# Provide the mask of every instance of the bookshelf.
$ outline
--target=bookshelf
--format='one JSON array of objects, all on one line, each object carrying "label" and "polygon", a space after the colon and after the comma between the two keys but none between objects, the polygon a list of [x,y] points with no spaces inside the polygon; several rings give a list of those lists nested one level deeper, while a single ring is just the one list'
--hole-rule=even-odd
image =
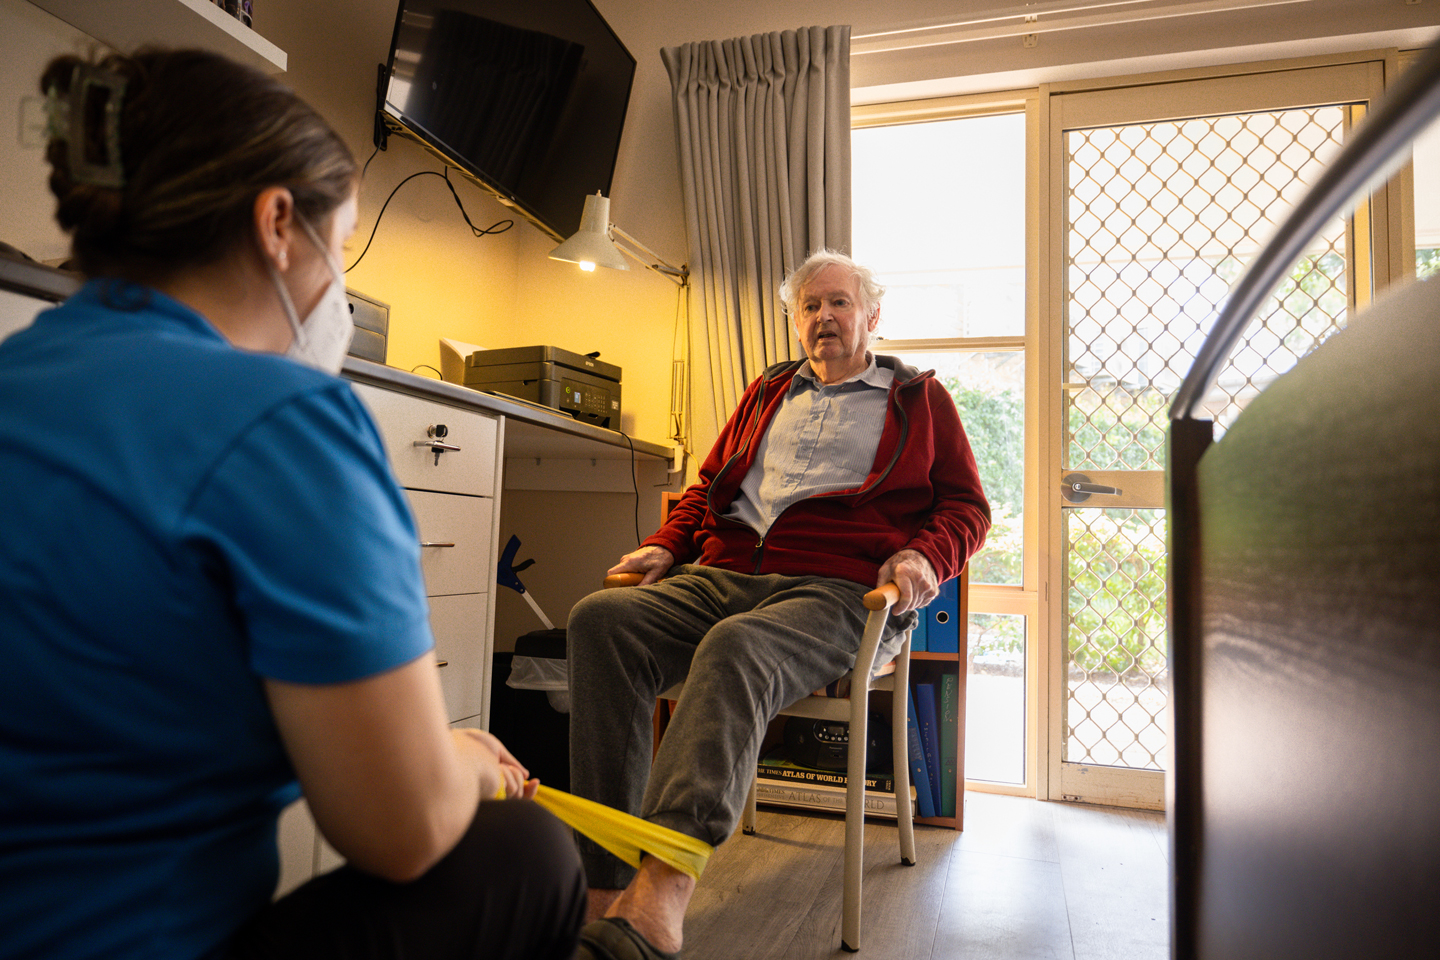
[{"label": "bookshelf", "polygon": [[[955,810],[953,816],[915,817],[917,823],[963,830],[964,797],[966,682],[967,674],[964,650],[957,652],[911,652],[911,682],[930,680],[938,683],[942,673],[952,673],[957,675],[955,716],[952,720],[956,741],[956,763],[954,777]],[[968,566],[962,574],[958,598],[962,643],[965,636],[964,630],[968,620]]]},{"label": "bookshelf", "polygon": [[171,47],[196,47],[213,50],[272,74],[285,72],[288,58],[284,51],[208,0],[127,0],[123,3],[88,0],[30,0],[33,4],[117,51],[129,53],[142,44],[160,42]]}]

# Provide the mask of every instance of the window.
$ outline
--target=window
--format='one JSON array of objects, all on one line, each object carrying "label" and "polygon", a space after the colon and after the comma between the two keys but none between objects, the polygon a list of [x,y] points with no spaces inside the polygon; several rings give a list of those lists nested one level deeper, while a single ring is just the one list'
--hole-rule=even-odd
[{"label": "window", "polygon": [[1440,273],[1440,178],[1435,175],[1440,169],[1440,123],[1432,123],[1423,136],[1416,141],[1413,149],[1416,274],[1420,280]]},{"label": "window", "polygon": [[[982,552],[972,561],[971,582],[1021,586],[1023,573],[1025,362],[1023,349],[1025,328],[1025,118],[1014,113],[854,130],[852,142],[853,246],[856,259],[875,270],[886,287],[876,349],[897,354],[923,369],[932,367],[955,399],[978,463],[995,525]],[[993,339],[1010,340],[997,352]]]},{"label": "window", "polygon": [[1011,112],[954,117],[926,122],[857,127],[852,138],[853,249],[856,259],[875,270],[886,290],[874,349],[935,373],[954,398],[977,461],[994,520],[985,548],[971,560],[966,779],[1016,785],[1026,783],[1027,701],[1027,626],[1032,613],[986,595],[987,585],[1019,593],[1025,584],[1026,426],[1026,116]]}]

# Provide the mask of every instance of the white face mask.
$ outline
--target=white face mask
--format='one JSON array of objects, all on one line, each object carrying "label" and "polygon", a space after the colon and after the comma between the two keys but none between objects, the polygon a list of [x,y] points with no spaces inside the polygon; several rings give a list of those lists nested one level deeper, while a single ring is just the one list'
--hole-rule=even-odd
[{"label": "white face mask", "polygon": [[338,374],[348,351],[354,329],[350,306],[345,291],[344,275],[309,224],[300,219],[300,225],[324,256],[331,269],[333,279],[314,308],[302,322],[298,316],[292,300],[278,272],[267,258],[267,265],[293,333],[292,342],[284,355],[298,362],[332,374]]}]

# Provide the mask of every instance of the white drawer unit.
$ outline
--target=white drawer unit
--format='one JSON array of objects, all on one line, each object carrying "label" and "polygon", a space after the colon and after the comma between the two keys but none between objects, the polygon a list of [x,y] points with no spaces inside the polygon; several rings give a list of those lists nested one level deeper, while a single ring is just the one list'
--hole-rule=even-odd
[{"label": "white drawer unit", "polygon": [[[493,616],[490,599],[495,577],[497,466],[502,461],[496,449],[501,428],[497,417],[418,396],[361,383],[353,387],[373,414],[399,483],[405,488],[418,528],[427,595],[431,598],[432,629],[436,635],[437,659],[448,663],[441,673],[449,719],[487,723]],[[439,619],[439,614],[458,606],[468,610],[467,615]]]},{"label": "white drawer unit", "polygon": [[[397,480],[404,488],[416,521],[435,646],[433,653],[451,725],[488,727],[490,678],[493,655],[493,593],[496,574],[500,444],[503,433],[500,417],[364,382],[351,384],[375,419]],[[283,867],[278,895],[343,861],[319,835],[302,799],[282,815],[279,840]]]}]

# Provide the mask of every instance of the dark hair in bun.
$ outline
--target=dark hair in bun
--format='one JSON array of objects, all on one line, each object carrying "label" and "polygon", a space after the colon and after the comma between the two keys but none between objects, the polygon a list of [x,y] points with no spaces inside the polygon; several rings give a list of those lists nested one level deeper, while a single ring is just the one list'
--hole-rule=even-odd
[{"label": "dark hair in bun", "polygon": [[[110,56],[94,65],[69,55],[52,60],[41,78],[41,91],[65,100],[76,77],[95,67],[123,81],[123,90],[109,93],[118,107],[118,140],[113,122],[108,143],[103,111],[85,109],[80,152],[54,131],[47,152],[60,227],[71,234],[75,265],[87,276],[116,276],[143,281],[162,278],[187,267],[209,264],[234,251],[249,236],[254,199],[266,188],[283,185],[293,194],[299,216],[318,226],[350,195],[356,181],[357,166],[346,144],[313,109],[278,81],[254,69],[207,51],[150,49],[128,56]],[[71,161],[76,156],[101,155],[114,169],[114,181],[98,179]]]}]

